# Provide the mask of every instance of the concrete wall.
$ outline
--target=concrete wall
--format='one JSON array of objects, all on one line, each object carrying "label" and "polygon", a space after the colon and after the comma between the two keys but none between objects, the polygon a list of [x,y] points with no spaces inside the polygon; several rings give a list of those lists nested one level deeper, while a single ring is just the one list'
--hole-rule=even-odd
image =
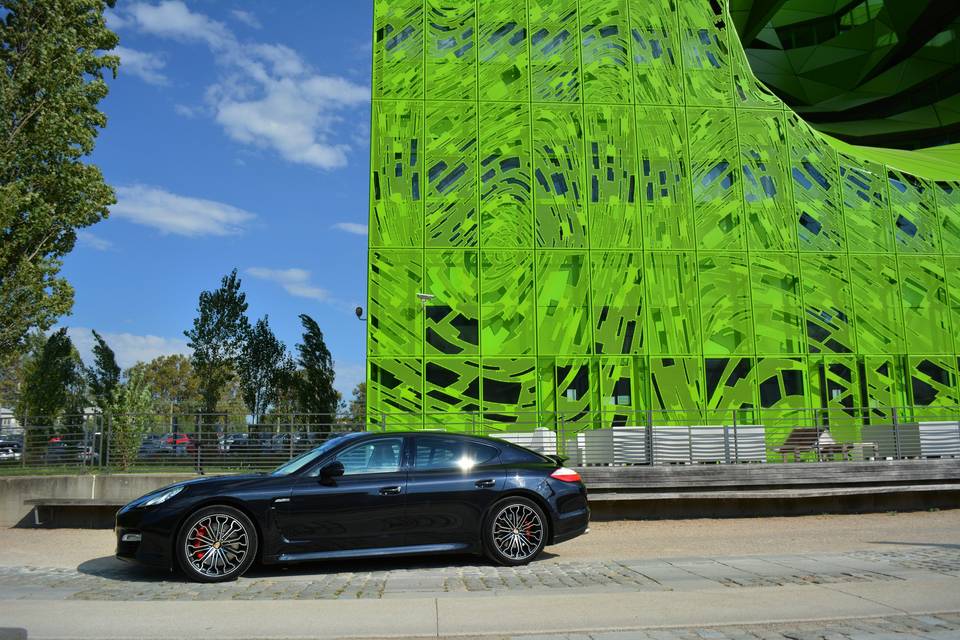
[{"label": "concrete wall", "polygon": [[50,498],[72,498],[114,500],[125,503],[158,488],[196,476],[192,474],[169,473],[165,474],[134,474],[0,477],[0,527],[29,526],[33,523],[32,507],[24,504],[24,500]]}]

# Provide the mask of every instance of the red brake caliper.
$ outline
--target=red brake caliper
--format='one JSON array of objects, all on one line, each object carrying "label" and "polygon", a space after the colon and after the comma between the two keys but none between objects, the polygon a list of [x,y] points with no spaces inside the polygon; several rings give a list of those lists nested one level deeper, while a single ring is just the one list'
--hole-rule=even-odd
[{"label": "red brake caliper", "polygon": [[[200,547],[202,542],[200,538],[202,536],[207,536],[207,531],[205,527],[201,526],[196,529],[195,534],[193,541],[195,548]],[[196,551],[195,555],[197,559],[201,559],[204,557],[204,553],[201,551]]]}]

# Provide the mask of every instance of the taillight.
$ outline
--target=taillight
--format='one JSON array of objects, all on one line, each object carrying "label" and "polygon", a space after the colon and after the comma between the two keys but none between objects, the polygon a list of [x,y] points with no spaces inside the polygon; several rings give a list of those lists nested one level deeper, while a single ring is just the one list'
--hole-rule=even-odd
[{"label": "taillight", "polygon": [[558,469],[551,474],[551,477],[560,481],[573,483],[576,482],[581,482],[581,477],[579,473],[572,469],[564,467]]}]

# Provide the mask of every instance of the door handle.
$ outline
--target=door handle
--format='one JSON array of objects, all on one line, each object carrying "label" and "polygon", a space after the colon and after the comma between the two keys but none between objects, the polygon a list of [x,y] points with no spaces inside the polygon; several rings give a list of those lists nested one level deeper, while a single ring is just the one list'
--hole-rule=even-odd
[{"label": "door handle", "polygon": [[477,488],[493,488],[496,484],[495,480],[491,479],[482,479],[484,480],[479,480],[474,483]]},{"label": "door handle", "polygon": [[388,487],[384,487],[379,490],[379,495],[399,495],[402,491],[402,486],[390,486]]}]

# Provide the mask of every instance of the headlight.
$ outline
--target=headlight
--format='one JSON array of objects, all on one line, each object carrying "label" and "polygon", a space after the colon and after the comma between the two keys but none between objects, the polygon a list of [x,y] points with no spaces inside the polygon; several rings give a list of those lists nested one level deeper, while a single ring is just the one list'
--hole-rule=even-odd
[{"label": "headlight", "polygon": [[143,506],[153,506],[164,503],[181,492],[185,488],[183,484],[169,489],[158,494],[143,503]]}]

